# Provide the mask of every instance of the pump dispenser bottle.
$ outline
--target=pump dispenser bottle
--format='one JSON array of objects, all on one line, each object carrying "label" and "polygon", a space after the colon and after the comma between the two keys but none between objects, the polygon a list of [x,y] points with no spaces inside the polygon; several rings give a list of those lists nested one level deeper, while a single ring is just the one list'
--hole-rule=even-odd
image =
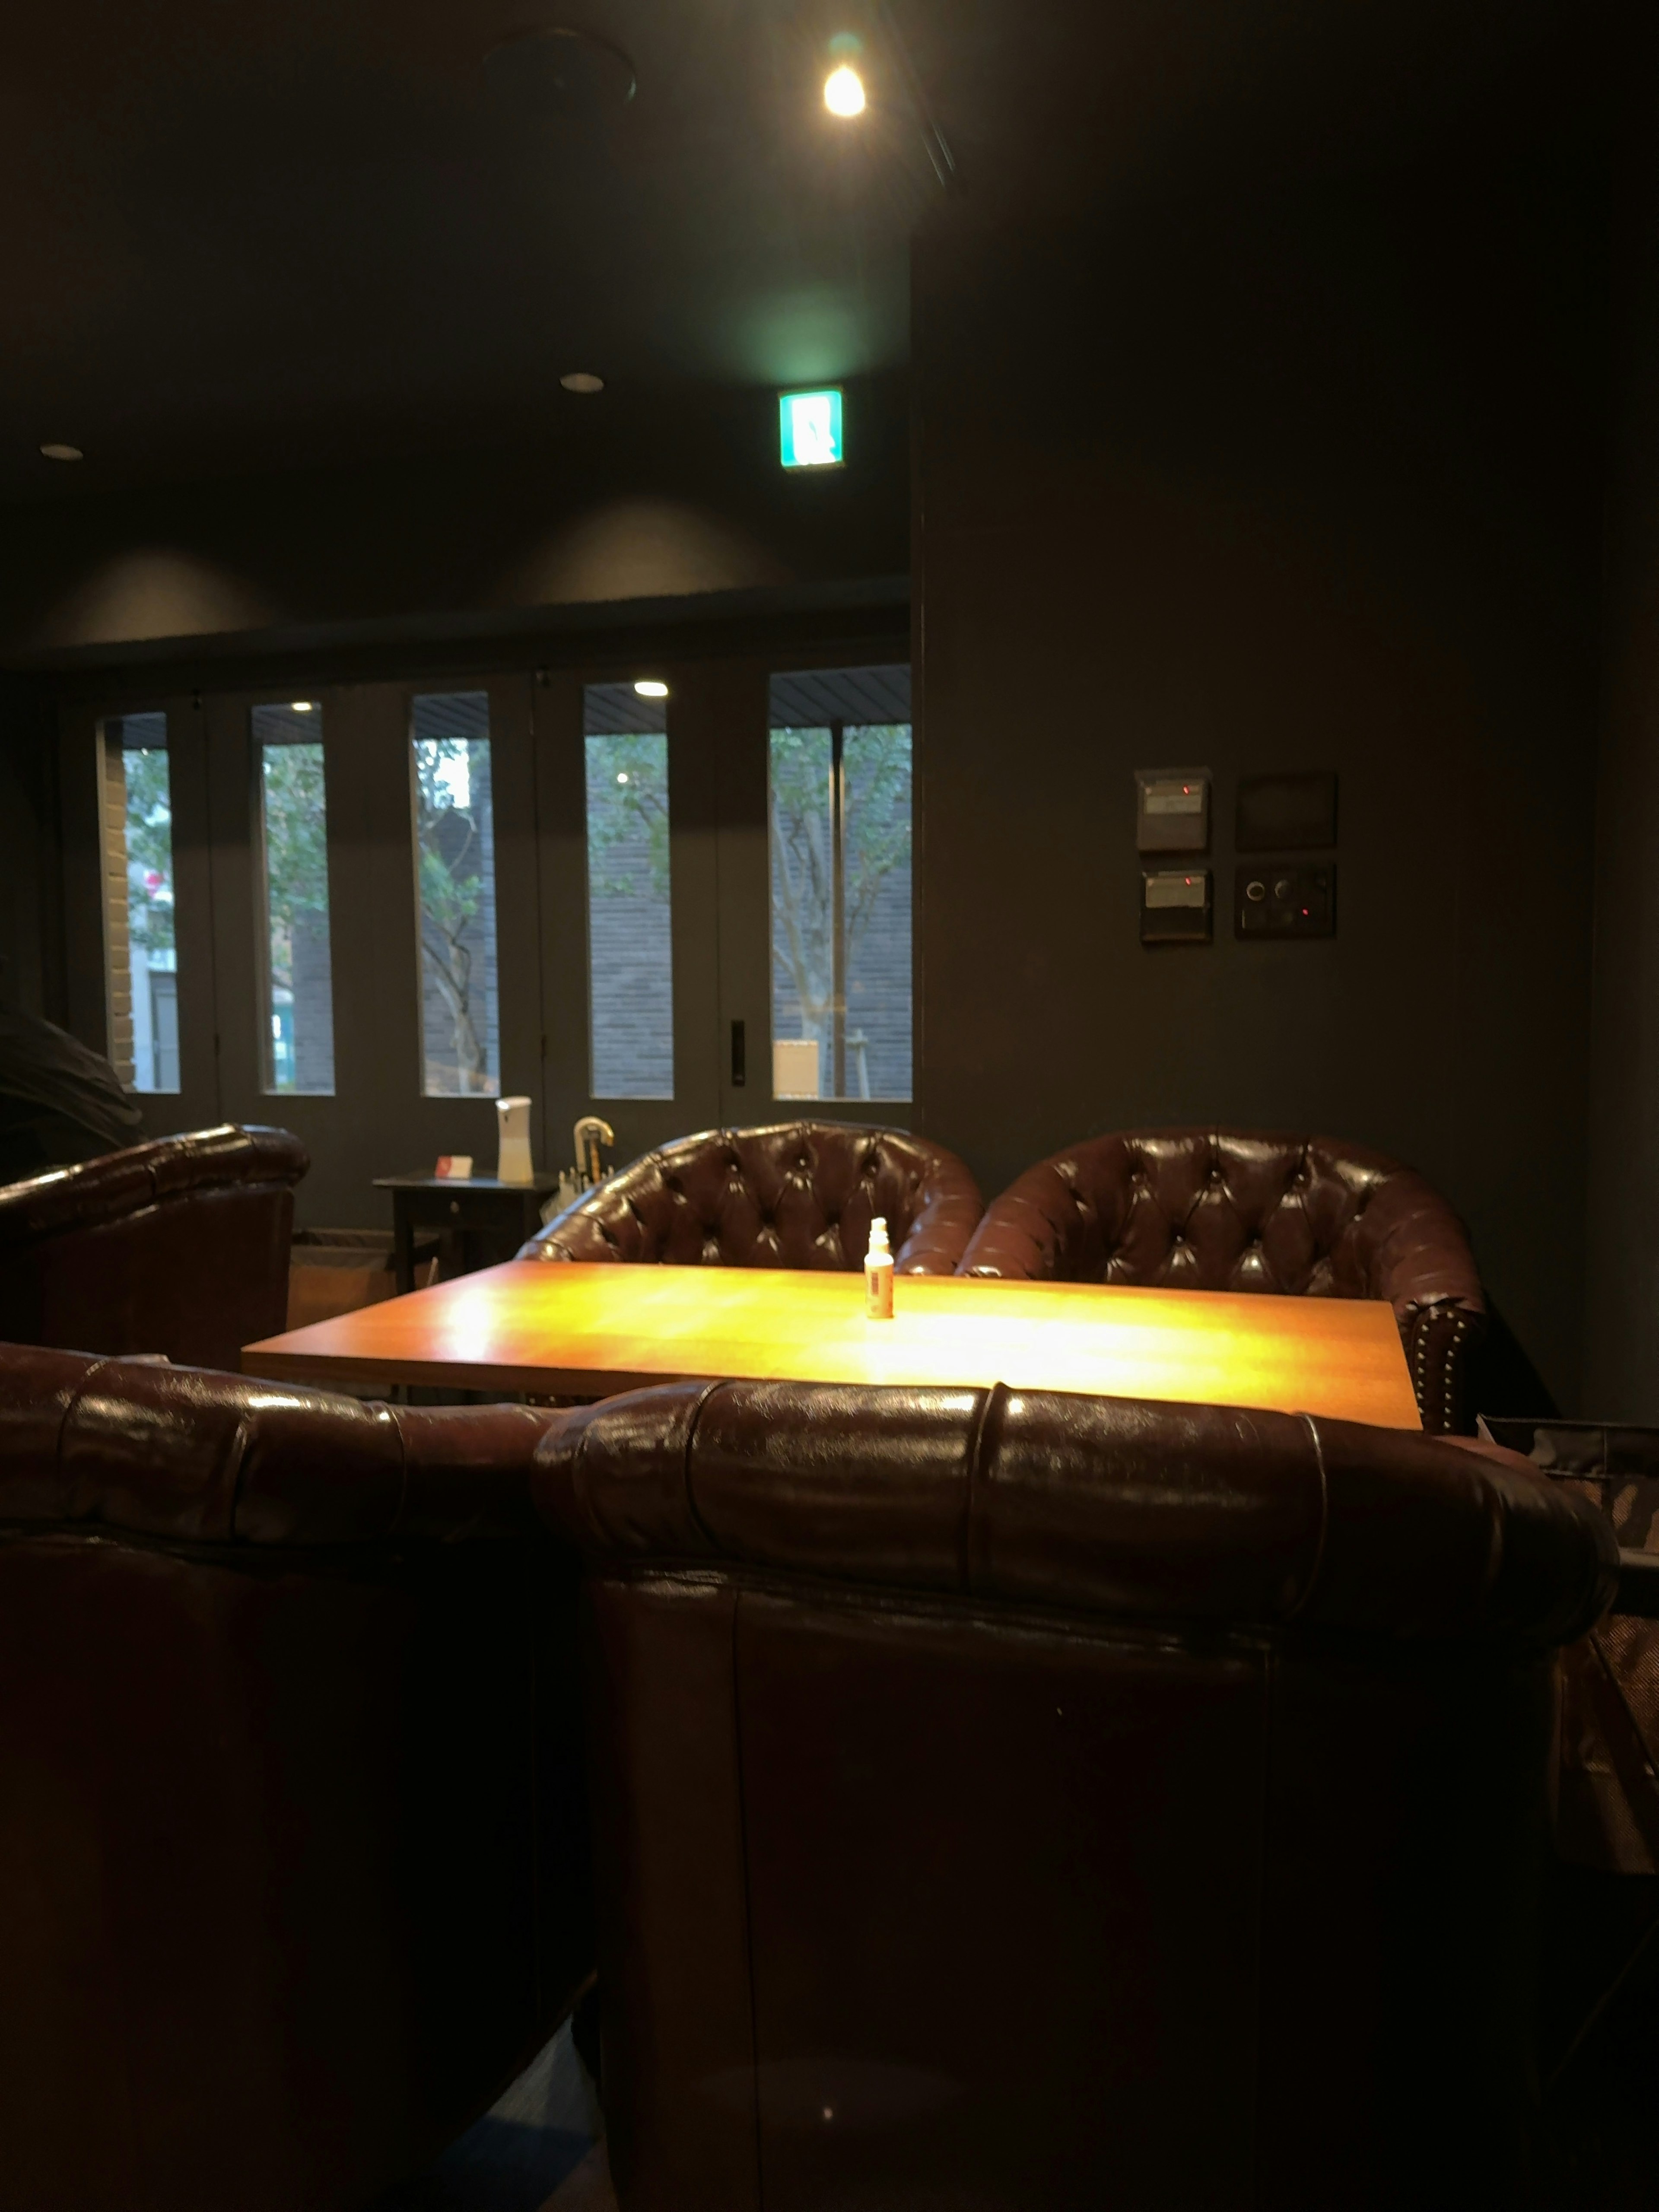
[{"label": "pump dispenser bottle", "polygon": [[884,1217],[873,1217],[871,1224],[869,1247],[865,1259],[866,1318],[890,1321],[893,1316],[894,1261],[889,1246],[886,1220]]}]

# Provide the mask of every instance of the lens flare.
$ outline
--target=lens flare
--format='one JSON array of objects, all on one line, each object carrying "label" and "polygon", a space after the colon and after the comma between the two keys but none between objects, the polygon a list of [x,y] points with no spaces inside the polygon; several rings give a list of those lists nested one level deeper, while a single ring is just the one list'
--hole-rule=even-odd
[{"label": "lens flare", "polygon": [[866,106],[865,88],[858,72],[849,65],[842,64],[832,71],[825,82],[823,96],[826,107],[837,117],[852,118],[862,112]]}]

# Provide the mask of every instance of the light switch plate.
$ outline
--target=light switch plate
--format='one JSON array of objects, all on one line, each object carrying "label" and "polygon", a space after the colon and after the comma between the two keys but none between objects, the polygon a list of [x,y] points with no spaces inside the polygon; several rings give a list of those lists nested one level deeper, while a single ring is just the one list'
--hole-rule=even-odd
[{"label": "light switch plate", "polygon": [[1142,944],[1209,943],[1212,928],[1212,877],[1207,869],[1143,871],[1139,934]]},{"label": "light switch plate", "polygon": [[1137,799],[1136,829],[1137,848],[1143,852],[1202,852],[1208,848],[1212,773],[1205,768],[1171,768],[1134,771]]}]

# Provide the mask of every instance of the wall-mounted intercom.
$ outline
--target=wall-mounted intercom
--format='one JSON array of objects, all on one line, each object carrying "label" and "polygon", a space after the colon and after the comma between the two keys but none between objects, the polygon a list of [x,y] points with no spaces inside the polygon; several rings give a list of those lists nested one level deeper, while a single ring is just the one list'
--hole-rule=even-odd
[{"label": "wall-mounted intercom", "polygon": [[1335,933],[1335,866],[1331,861],[1309,866],[1276,860],[1264,864],[1240,865],[1236,872],[1235,933],[1237,938],[1328,938]]}]

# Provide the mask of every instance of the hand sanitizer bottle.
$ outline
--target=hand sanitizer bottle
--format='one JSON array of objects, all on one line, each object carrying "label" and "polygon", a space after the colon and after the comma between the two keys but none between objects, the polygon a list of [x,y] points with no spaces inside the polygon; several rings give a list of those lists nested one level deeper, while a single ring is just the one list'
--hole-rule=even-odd
[{"label": "hand sanitizer bottle", "polygon": [[871,1224],[869,1247],[865,1259],[866,1318],[883,1320],[893,1319],[894,1261],[889,1246],[886,1220],[882,1217],[873,1217]]}]

